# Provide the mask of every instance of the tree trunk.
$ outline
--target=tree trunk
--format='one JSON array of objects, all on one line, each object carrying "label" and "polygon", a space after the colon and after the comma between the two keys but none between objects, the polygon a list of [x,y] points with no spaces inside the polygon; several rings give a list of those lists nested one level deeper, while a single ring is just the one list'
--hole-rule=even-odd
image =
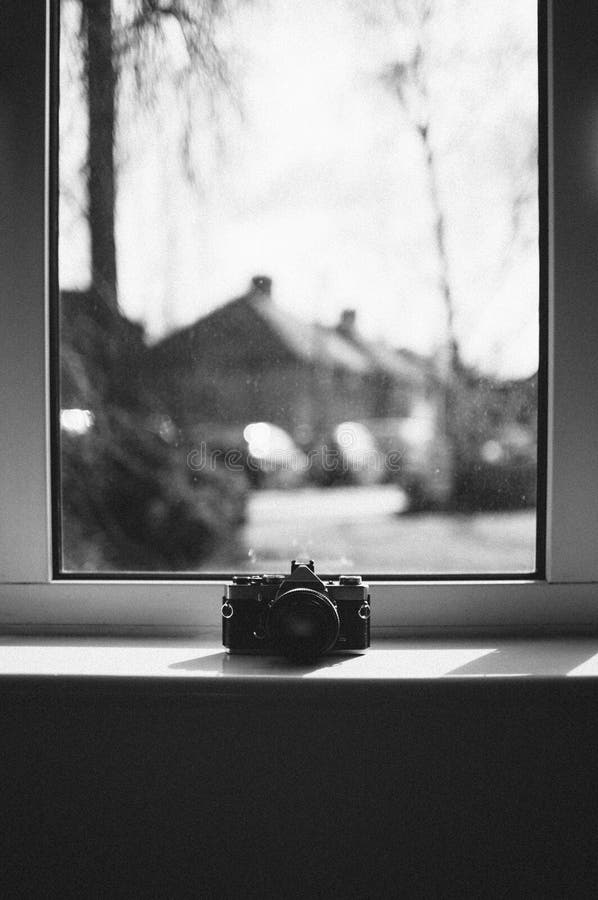
[{"label": "tree trunk", "polygon": [[434,223],[434,235],[439,266],[439,287],[443,300],[446,318],[446,355],[443,368],[444,393],[442,415],[444,420],[442,424],[447,444],[447,454],[443,464],[449,471],[451,487],[446,502],[447,509],[454,509],[458,502],[458,489],[459,475],[463,453],[463,437],[460,410],[464,386],[461,379],[463,369],[459,345],[456,334],[454,319],[455,304],[450,280],[449,257],[446,242],[446,218],[439,195],[436,160],[430,139],[427,125],[418,125],[417,130],[422,143],[428,180],[429,191]]},{"label": "tree trunk", "polygon": [[434,221],[434,232],[439,268],[439,286],[445,309],[448,358],[446,375],[453,380],[458,375],[461,368],[461,359],[454,321],[454,300],[451,287],[449,269],[448,253],[446,245],[446,220],[439,196],[434,152],[429,137],[427,126],[418,125],[417,130],[422,142],[428,179],[429,191]]},{"label": "tree trunk", "polygon": [[83,0],[83,18],[87,41],[87,77],[89,126],[88,149],[88,215],[91,250],[91,286],[113,310],[117,310],[117,283],[115,237],[115,167],[114,158],[116,71],[114,62],[111,20],[111,0]]}]

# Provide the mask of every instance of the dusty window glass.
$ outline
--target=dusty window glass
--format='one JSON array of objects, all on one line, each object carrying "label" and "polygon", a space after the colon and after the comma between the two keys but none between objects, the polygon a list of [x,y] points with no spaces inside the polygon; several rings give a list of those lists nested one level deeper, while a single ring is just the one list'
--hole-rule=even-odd
[{"label": "dusty window glass", "polygon": [[523,573],[535,570],[538,353],[538,141],[537,10],[532,0],[168,0],[62,0],[60,5],[59,208],[59,495],[61,538],[59,566],[63,572],[229,572],[285,570],[291,557],[312,556],[321,570],[386,574]]}]

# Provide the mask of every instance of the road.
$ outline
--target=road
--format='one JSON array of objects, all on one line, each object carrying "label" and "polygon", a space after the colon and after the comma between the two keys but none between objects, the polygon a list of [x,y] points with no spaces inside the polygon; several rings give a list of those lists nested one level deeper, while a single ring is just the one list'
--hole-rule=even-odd
[{"label": "road", "polygon": [[535,517],[533,510],[469,515],[447,514],[399,515],[405,506],[404,495],[394,486],[327,488],[305,488],[296,491],[268,490],[254,492],[249,499],[248,521],[244,535],[247,557],[238,570],[286,571],[292,557],[306,556],[314,558],[320,570],[395,573],[465,573],[528,572],[534,569]]}]

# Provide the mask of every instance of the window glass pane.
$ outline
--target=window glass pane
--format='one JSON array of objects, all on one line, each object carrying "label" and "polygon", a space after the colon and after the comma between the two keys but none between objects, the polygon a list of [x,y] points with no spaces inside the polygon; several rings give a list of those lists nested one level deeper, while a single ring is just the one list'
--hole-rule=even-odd
[{"label": "window glass pane", "polygon": [[538,325],[537,16],[535,0],[171,0],[62,0],[60,29],[59,238],[61,569],[66,572],[192,571],[197,572],[285,570],[291,557],[312,556],[321,570],[387,574],[518,573],[535,569]]}]

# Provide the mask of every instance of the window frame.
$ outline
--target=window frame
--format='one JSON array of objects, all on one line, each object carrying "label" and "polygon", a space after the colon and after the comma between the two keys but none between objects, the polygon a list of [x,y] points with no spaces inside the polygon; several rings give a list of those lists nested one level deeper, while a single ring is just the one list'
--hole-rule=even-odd
[{"label": "window frame", "polygon": [[[598,335],[598,253],[598,168],[591,150],[598,137],[598,62],[592,51],[592,37],[598,37],[598,11],[589,0],[580,0],[573,14],[566,0],[540,0],[541,91],[541,168],[541,224],[546,255],[541,276],[541,295],[547,306],[540,369],[545,372],[542,409],[546,419],[546,446],[539,447],[546,487],[545,564],[542,579],[464,579],[381,582],[372,583],[374,632],[428,633],[549,630],[586,632],[598,627],[598,553],[594,552],[598,527],[598,507],[588,486],[598,484],[598,420],[592,399],[598,395],[598,354],[592,354],[592,335]],[[0,289],[4,323],[0,333],[0,460],[0,631],[9,632],[168,634],[219,628],[222,581],[54,579],[53,575],[50,443],[50,364],[49,289],[53,276],[55,236],[50,230],[49,101],[50,39],[51,0],[36,0],[32,5],[8,0],[2,8],[0,94],[0,173],[4,210],[0,248]]]}]

